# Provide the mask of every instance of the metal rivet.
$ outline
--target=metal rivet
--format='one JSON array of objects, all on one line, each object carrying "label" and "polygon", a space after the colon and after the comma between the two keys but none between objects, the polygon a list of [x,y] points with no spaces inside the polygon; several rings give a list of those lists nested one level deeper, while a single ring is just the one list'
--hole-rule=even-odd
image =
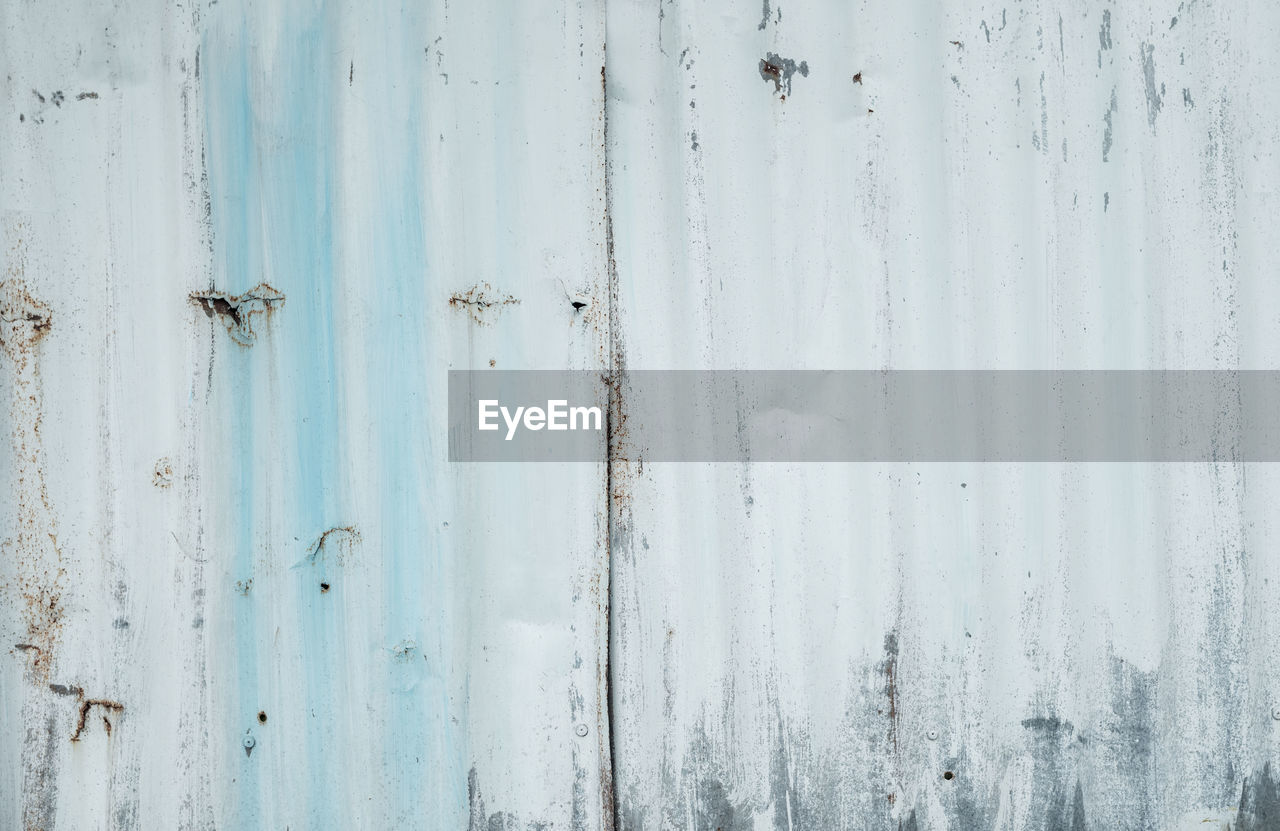
[{"label": "metal rivet", "polygon": [[247,750],[251,750],[256,744],[255,738],[251,735],[246,735],[244,738],[242,743],[244,748]]},{"label": "metal rivet", "polygon": [[575,728],[575,733],[579,738],[584,737],[588,735],[589,730],[586,724],[578,724]]},{"label": "metal rivet", "polygon": [[1280,720],[1280,706],[1278,706],[1273,708],[1271,712],[1273,719]]},{"label": "metal rivet", "polygon": [[935,741],[939,738],[939,734],[937,730],[929,730],[926,734],[927,739],[930,741]]}]

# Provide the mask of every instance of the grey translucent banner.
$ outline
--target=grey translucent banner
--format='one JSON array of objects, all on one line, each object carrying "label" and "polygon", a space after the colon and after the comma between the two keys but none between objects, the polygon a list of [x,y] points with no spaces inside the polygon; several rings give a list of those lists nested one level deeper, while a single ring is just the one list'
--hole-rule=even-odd
[{"label": "grey translucent banner", "polygon": [[1280,371],[628,371],[613,377],[595,371],[450,371],[449,384],[449,457],[451,461],[604,461],[611,444],[614,459],[655,462],[1280,462]]}]

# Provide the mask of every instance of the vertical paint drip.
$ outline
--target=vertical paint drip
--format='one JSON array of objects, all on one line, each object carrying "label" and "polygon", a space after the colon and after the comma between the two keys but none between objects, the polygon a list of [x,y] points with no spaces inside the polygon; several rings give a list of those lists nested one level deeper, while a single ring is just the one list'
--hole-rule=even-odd
[{"label": "vertical paint drip", "polygon": [[434,276],[426,241],[430,192],[422,149],[433,147],[424,115],[424,93],[432,79],[421,45],[431,39],[421,7],[408,3],[360,21],[352,114],[364,124],[370,155],[359,162],[361,184],[343,220],[363,244],[353,255],[360,260],[363,275],[358,288],[370,316],[363,330],[365,365],[359,369],[374,439],[368,449],[380,499],[365,501],[380,546],[383,609],[376,610],[388,659],[385,670],[387,727],[381,743],[382,762],[388,774],[388,815],[399,823],[460,828],[466,815],[468,760],[464,751],[465,702],[450,702],[454,642],[452,598],[457,587],[443,558],[438,533],[451,480],[434,462],[440,458],[427,427],[437,368],[429,344],[429,288],[447,282]]},{"label": "vertical paint drip", "polygon": [[[250,348],[219,339],[216,370],[233,376],[227,444],[235,448],[227,478],[238,521],[232,567],[239,581],[267,571],[236,603],[234,701],[225,713],[229,746],[241,748],[245,728],[260,734],[251,752],[241,753],[236,812],[244,824],[304,815],[307,828],[342,828],[379,815],[391,826],[449,825],[466,811],[465,718],[450,699],[453,644],[448,574],[436,539],[439,475],[423,418],[431,387],[425,316],[428,283],[423,106],[413,80],[423,81],[422,23],[411,8],[348,17],[317,3],[297,2],[278,9],[220,4],[203,41],[216,288],[236,294],[264,282],[285,296],[287,304]],[[291,700],[303,710],[258,726],[252,716],[271,698]],[[365,792],[352,783],[350,766],[368,763],[384,771]],[[374,439],[359,454],[348,435],[349,412],[368,414],[349,428]],[[304,786],[301,794],[270,793],[265,784],[285,777]],[[344,135],[360,131],[366,153],[344,157]],[[344,261],[334,238],[360,240]],[[302,677],[288,678],[275,667],[292,660]],[[280,640],[298,643],[297,656],[280,655]],[[302,724],[301,736],[286,734],[288,724]],[[283,505],[285,517],[273,516],[270,505]]]},{"label": "vertical paint drip", "polygon": [[[214,366],[230,389],[230,423],[224,438],[234,448],[226,478],[237,524],[232,543],[232,571],[240,579],[251,579],[261,563],[280,571],[303,556],[308,539],[291,549],[265,505],[284,504],[284,527],[319,534],[331,522],[340,496],[335,487],[339,458],[336,367],[333,340],[332,180],[335,168],[332,93],[326,84],[333,50],[330,23],[320,5],[304,2],[268,9],[232,4],[219,8],[203,39],[215,284],[219,289],[238,294],[264,281],[288,298],[288,317],[270,337],[263,331],[252,348],[219,340]],[[345,777],[343,755],[330,729],[334,714],[345,713],[343,664],[330,643],[336,636],[338,605],[321,598],[310,568],[292,572],[300,585],[296,620],[284,620],[278,611],[291,605],[282,585],[269,594],[265,580],[234,607],[234,697],[225,716],[227,748],[246,746],[243,731],[256,728],[251,718],[270,691],[258,675],[278,659],[272,644],[273,620],[299,628],[305,678],[288,681],[302,686],[309,711],[300,715],[302,747],[282,747],[265,734],[241,760],[246,771],[237,781],[235,812],[244,823],[266,822],[264,802],[285,798],[265,792],[270,777],[252,771],[281,758],[305,759],[305,796],[308,807],[308,827],[329,828],[339,816],[325,807]],[[274,448],[272,425],[285,423],[293,445]],[[285,480],[267,462],[277,451],[292,475]]]}]

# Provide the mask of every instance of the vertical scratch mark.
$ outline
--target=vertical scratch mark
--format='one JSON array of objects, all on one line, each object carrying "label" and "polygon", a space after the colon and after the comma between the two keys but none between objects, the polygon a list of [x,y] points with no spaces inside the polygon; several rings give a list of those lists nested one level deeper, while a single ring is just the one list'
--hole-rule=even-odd
[{"label": "vertical scratch mark", "polygon": [[1113,87],[1109,106],[1104,115],[1104,120],[1105,126],[1103,140],[1102,156],[1104,163],[1108,161],[1110,152],[1113,144],[1113,116],[1118,110],[1118,105],[1115,86]]},{"label": "vertical scratch mark", "polygon": [[601,66],[603,168],[604,182],[604,222],[608,308],[608,403],[605,420],[606,438],[606,509],[607,521],[605,551],[606,587],[603,612],[605,624],[605,655],[603,675],[607,740],[601,742],[602,767],[601,776],[602,822],[604,831],[610,831],[621,826],[617,796],[618,789],[617,772],[614,764],[616,701],[613,680],[613,664],[615,629],[613,624],[614,596],[613,552],[616,538],[621,538],[624,524],[621,520],[622,501],[616,497],[620,485],[616,460],[622,426],[621,373],[625,364],[617,323],[619,293],[612,211],[612,176],[610,147],[608,90],[606,66]]}]

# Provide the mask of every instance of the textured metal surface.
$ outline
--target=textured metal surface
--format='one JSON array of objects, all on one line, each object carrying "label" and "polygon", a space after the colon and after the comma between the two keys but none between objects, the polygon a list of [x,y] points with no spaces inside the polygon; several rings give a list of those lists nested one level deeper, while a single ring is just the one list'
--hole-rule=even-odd
[{"label": "textured metal surface", "polygon": [[[0,315],[4,496],[0,508],[0,828],[52,828],[1201,829],[1280,829],[1278,472],[1271,465],[636,464],[452,465],[445,460],[447,369],[794,368],[1273,368],[1280,365],[1280,289],[1273,279],[1280,9],[1262,0],[1169,2],[635,3],[46,2],[1,2]],[[626,388],[616,388],[610,415],[612,447],[626,448]]]}]

